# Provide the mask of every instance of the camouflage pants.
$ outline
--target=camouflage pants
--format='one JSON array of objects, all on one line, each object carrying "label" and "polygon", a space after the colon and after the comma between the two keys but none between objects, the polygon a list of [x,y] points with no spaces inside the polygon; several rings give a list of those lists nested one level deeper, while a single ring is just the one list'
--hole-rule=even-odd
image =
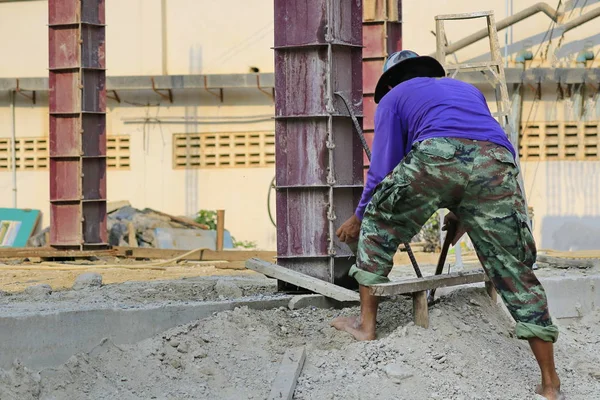
[{"label": "camouflage pants", "polygon": [[389,281],[387,277],[392,267],[394,254],[399,244],[410,240],[437,209],[446,208],[454,212],[464,225],[487,274],[517,323],[516,332],[518,337],[524,339],[535,337],[554,342],[558,336],[558,331],[549,314],[545,292],[532,269],[536,256],[536,247],[527,223],[527,216],[522,193],[517,181],[518,169],[510,152],[503,147],[490,142],[447,138],[432,138],[414,144],[412,150],[396,168],[379,184],[363,218],[357,251],[357,261],[349,273],[361,284],[366,286]]}]

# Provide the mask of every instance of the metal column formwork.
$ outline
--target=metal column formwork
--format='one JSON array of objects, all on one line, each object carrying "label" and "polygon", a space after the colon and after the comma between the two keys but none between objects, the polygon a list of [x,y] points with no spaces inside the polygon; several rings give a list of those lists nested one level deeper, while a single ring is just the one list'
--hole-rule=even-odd
[{"label": "metal column formwork", "polygon": [[[402,49],[401,0],[363,0],[363,85],[364,131],[367,142],[371,148],[374,135],[374,120],[376,105],[374,101],[374,95],[377,82],[383,71],[383,65],[388,55]],[[364,166],[370,165],[365,153],[364,160]]]},{"label": "metal column formwork", "polygon": [[354,130],[352,120],[339,94],[346,98],[355,115],[362,117],[362,2],[358,0],[275,0],[276,175],[278,265],[330,282],[351,287],[354,280],[348,278],[347,273],[354,260],[353,254],[346,245],[338,241],[334,231],[352,215],[362,193],[362,149],[360,141]]},{"label": "metal column formwork", "polygon": [[49,57],[50,197],[50,244],[56,248],[73,249],[99,248],[107,246],[106,205],[106,122],[105,57],[105,0],[49,0]]}]

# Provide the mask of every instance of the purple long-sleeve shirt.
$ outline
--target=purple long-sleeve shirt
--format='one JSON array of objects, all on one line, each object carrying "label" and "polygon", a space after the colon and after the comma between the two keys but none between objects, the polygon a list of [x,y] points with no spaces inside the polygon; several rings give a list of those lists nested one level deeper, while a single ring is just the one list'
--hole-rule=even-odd
[{"label": "purple long-sleeve shirt", "polygon": [[483,94],[472,85],[450,78],[414,78],[399,84],[381,99],[375,113],[375,136],[373,141],[371,162],[361,199],[355,213],[361,221],[366,207],[371,200],[375,187],[398,165],[411,149],[413,143],[435,137],[447,137],[489,141],[505,147],[515,155],[514,149],[500,125],[491,114]]}]

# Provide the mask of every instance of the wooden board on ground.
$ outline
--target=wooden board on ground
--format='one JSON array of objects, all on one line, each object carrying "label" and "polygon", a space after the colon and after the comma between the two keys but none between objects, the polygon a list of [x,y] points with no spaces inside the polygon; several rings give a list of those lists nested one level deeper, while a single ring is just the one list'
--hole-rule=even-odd
[{"label": "wooden board on ground", "polygon": [[571,258],[575,259],[586,258],[595,258],[600,259],[600,250],[590,250],[568,251],[560,251],[547,249],[543,249],[538,251],[538,256],[545,256],[561,258]]},{"label": "wooden board on ground", "polygon": [[207,225],[198,223],[192,219],[191,218],[174,216],[163,212],[152,209],[145,209],[147,210],[157,214],[168,218],[175,222],[181,223],[181,224],[194,227],[200,229],[207,230],[211,228]]},{"label": "wooden board on ground", "polygon": [[270,392],[269,400],[292,400],[298,378],[302,370],[306,358],[305,347],[301,347],[288,349],[285,353],[276,377],[272,385],[271,394]]},{"label": "wooden board on ground", "polygon": [[482,282],[486,281],[486,274],[480,270],[475,270],[462,273],[457,273],[431,276],[420,278],[396,281],[371,286],[370,290],[373,295],[380,296],[389,296],[424,291],[444,287],[461,285]]},{"label": "wooden board on ground", "polygon": [[246,269],[245,265],[245,261],[230,261],[232,262],[219,263],[215,263],[214,267],[218,269],[223,269],[240,270],[244,270]]},{"label": "wooden board on ground", "polygon": [[[219,252],[207,249],[199,249],[198,251],[183,258],[183,260],[194,261],[245,261],[251,258],[259,258],[267,260],[273,260],[276,256],[276,252],[272,251],[233,250],[226,250]],[[115,247],[118,256],[122,257],[146,259],[171,259],[189,252],[185,250],[176,250],[148,248]]]},{"label": "wooden board on ground", "polygon": [[268,276],[312,291],[339,301],[359,301],[359,296],[356,292],[328,282],[297,272],[257,258],[252,258],[246,262],[246,268],[250,269]]},{"label": "wooden board on ground", "polygon": [[554,266],[558,268],[581,268],[583,269],[597,267],[595,266],[600,266],[600,259],[588,257],[584,258],[569,258],[559,257],[544,255],[537,255],[537,263],[546,263]]},{"label": "wooden board on ground", "polygon": [[113,256],[117,256],[117,251],[113,249],[111,250],[91,250],[87,251],[71,250],[59,250],[49,247],[25,247],[21,248],[0,248],[0,259],[17,258],[27,258],[34,257],[46,259],[51,258],[87,258],[92,257]]}]

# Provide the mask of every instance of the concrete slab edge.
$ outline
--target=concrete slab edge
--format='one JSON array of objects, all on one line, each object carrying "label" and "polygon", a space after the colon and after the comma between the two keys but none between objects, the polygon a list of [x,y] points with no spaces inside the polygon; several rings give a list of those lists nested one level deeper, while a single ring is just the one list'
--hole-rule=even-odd
[{"label": "concrete slab edge", "polygon": [[33,369],[39,369],[61,365],[73,355],[82,352],[88,352],[106,338],[118,345],[134,343],[151,337],[174,327],[207,317],[215,313],[245,306],[252,309],[261,310],[288,306],[291,296],[282,296],[273,298],[178,304],[147,308],[79,310],[21,316],[12,316],[0,317],[0,368],[9,369],[17,357],[24,365]]}]

